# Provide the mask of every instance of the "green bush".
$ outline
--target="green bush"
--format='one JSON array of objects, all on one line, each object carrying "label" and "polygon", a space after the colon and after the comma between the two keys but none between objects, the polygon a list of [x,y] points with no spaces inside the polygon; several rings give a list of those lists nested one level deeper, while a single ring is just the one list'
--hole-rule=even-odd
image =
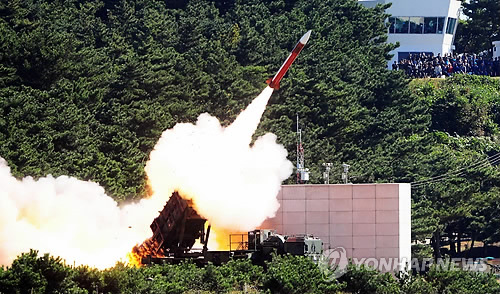
[{"label": "green bush", "polygon": [[260,266],[253,265],[250,260],[233,260],[221,266],[207,265],[200,268],[190,261],[174,265],[169,264],[140,267],[130,267],[118,262],[114,267],[104,270],[81,266],[74,268],[65,264],[60,258],[56,258],[46,255],[38,257],[38,252],[33,250],[19,256],[9,268],[0,267],[0,292],[4,294],[33,293],[62,293],[83,294],[87,293],[124,294],[145,293],[149,294],[172,293],[284,293],[372,293],[383,294],[394,293],[417,294],[468,293],[500,293],[500,285],[492,275],[461,270],[446,270],[434,265],[427,274],[397,273],[381,273],[371,268],[363,266],[348,265],[347,272],[337,280],[329,280],[317,265],[307,257],[287,255],[283,256],[273,255],[272,260],[266,263],[267,270]]},{"label": "green bush", "polygon": [[398,273],[398,278],[400,285],[401,292],[407,294],[438,294],[437,289],[422,276],[418,274],[411,274],[403,272]]},{"label": "green bush", "polygon": [[0,273],[0,288],[2,293],[73,293],[77,294],[82,293],[86,293],[85,289],[80,288],[74,280],[74,273],[73,269],[66,265],[60,257],[55,258],[48,254],[38,257],[38,251],[32,250],[28,253],[23,253],[13,262],[11,267],[7,268],[6,270],[2,269]]},{"label": "green bush", "polygon": [[261,266],[253,265],[250,259],[246,260],[232,260],[227,263],[219,268],[225,287],[229,289],[244,290],[249,286],[255,288],[259,287],[263,282],[265,275],[263,268]]},{"label": "green bush", "polygon": [[392,276],[391,273],[381,273],[376,270],[364,265],[357,266],[351,263],[347,268],[347,272],[338,279],[346,284],[346,291],[353,293],[399,293],[400,286],[397,279]]},{"label": "green bush", "polygon": [[456,268],[452,270],[443,270],[438,266],[434,265],[430,269],[426,276],[426,280],[436,288],[438,293],[461,293],[465,294],[481,293],[485,294],[492,293],[500,293],[500,285],[496,280],[494,276],[490,274],[481,273],[458,269]]},{"label": "green bush", "polygon": [[95,268],[92,268],[88,266],[79,266],[74,269],[74,273],[73,278],[76,284],[81,288],[86,290],[90,293],[99,289],[103,289],[104,283],[102,272]]},{"label": "green bush", "polygon": [[340,284],[335,280],[330,281],[326,280],[324,274],[317,265],[312,262],[309,258],[302,256],[295,256],[289,255],[281,256],[274,254],[271,262],[266,262],[267,270],[264,280],[264,289],[271,291],[273,293],[336,293],[344,288],[344,284]]}]

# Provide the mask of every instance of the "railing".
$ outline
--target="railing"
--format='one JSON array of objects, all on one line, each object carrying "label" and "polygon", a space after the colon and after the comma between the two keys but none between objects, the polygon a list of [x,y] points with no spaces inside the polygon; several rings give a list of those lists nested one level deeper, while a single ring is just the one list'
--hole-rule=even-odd
[{"label": "railing", "polygon": [[230,251],[247,250],[248,250],[248,235],[246,234],[230,234]]}]

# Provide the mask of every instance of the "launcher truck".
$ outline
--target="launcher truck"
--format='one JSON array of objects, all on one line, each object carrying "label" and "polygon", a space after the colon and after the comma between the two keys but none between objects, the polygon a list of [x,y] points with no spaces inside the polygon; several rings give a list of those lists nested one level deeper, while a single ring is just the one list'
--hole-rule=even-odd
[{"label": "launcher truck", "polygon": [[[194,208],[191,200],[187,200],[181,197],[178,192],[174,192],[157,218],[154,219],[150,227],[153,233],[152,237],[147,240],[142,244],[134,248],[133,252],[142,257],[141,262],[145,264],[157,263],[177,263],[186,259],[190,259],[200,265],[210,262],[219,265],[232,259],[245,258],[250,258],[256,263],[262,263],[270,258],[273,251],[279,254],[287,254],[308,256],[315,260],[321,256],[323,244],[321,240],[310,235],[285,236],[278,234],[273,230],[262,229],[250,231],[245,234],[230,234],[229,239],[229,250],[223,251],[216,251],[208,250],[207,244],[209,239],[211,226],[206,224],[207,220],[199,215]],[[203,246],[200,250],[193,248],[197,240]]]}]

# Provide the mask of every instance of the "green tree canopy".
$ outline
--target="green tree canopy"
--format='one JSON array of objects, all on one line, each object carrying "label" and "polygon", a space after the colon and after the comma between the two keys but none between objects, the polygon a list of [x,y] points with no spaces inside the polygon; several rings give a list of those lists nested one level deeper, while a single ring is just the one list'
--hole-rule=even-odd
[{"label": "green tree canopy", "polygon": [[463,12],[467,18],[460,21],[457,30],[455,42],[457,52],[479,53],[485,50],[491,50],[493,41],[500,41],[500,3],[496,0],[471,0],[473,1],[462,0]]}]

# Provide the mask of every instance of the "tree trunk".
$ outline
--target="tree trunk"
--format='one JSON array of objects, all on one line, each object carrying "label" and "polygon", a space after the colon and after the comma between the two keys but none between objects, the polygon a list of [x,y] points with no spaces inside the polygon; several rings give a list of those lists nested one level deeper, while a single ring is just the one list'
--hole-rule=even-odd
[{"label": "tree trunk", "polygon": [[459,231],[457,237],[457,253],[460,254],[461,252],[461,238],[462,234],[461,231]]},{"label": "tree trunk", "polygon": [[467,258],[473,254],[472,250],[473,250],[475,242],[476,235],[477,234],[473,233],[471,235],[471,244],[470,249],[469,247],[466,253],[466,256],[465,257]]},{"label": "tree trunk", "polygon": [[456,254],[456,250],[454,237],[453,233],[449,232],[451,233],[448,233],[449,242],[450,250],[450,255],[455,256]]},{"label": "tree trunk", "polygon": [[436,231],[433,235],[431,242],[432,242],[433,246],[434,255],[435,259],[438,259],[442,257],[441,255],[440,248],[441,247],[440,240],[440,232],[438,231]]}]

